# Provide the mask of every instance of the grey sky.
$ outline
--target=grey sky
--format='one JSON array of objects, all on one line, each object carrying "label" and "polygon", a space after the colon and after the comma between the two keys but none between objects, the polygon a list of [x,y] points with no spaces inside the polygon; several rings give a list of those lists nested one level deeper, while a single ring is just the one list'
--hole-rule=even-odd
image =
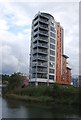
[{"label": "grey sky", "polygon": [[0,45],[0,54],[1,52],[1,47],[2,49],[2,68],[3,66],[2,72],[8,74],[19,71],[23,72],[28,73],[29,63],[30,46],[31,34],[31,23],[33,18],[38,11],[45,12],[47,12],[54,16],[55,20],[59,22],[64,29],[64,53],[68,55],[69,57],[69,65],[71,66],[72,70],[72,74],[78,74],[79,70],[79,5],[78,1],[77,3],[71,2],[73,3],[67,3],[45,2],[14,2],[10,3],[1,3],[0,6],[0,42],[2,39],[2,45]]}]

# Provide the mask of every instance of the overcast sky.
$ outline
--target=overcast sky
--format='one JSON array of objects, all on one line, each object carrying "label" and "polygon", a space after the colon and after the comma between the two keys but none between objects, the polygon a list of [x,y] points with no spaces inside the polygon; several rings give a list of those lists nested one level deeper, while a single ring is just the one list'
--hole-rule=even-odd
[{"label": "overcast sky", "polygon": [[0,45],[0,54],[2,54],[2,73],[7,74],[9,74],[20,71],[21,72],[28,73],[29,65],[30,44],[31,38],[31,26],[32,20],[34,17],[38,12],[38,11],[45,12],[49,13],[54,16],[55,20],[59,22],[64,29],[64,53],[69,56],[68,62],[72,69],[72,73],[73,75],[77,75],[79,71],[79,5],[78,1],[77,3],[71,2],[73,3],[65,3],[47,2],[30,2],[32,3],[26,2],[11,2],[13,3],[7,2],[9,3],[0,3],[0,43],[3,42]]}]

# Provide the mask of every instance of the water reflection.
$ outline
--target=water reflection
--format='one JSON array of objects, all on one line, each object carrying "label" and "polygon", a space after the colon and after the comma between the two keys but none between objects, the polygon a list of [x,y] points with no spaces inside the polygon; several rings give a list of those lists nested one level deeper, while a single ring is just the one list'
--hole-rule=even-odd
[{"label": "water reflection", "polygon": [[76,107],[61,105],[57,105],[41,104],[31,103],[29,104],[25,102],[21,102],[13,100],[7,100],[3,99],[2,106],[3,107],[2,114],[3,118],[81,118],[81,116],[79,116],[80,109],[78,108],[80,107]]},{"label": "water reflection", "polygon": [[2,98],[0,96],[0,120],[2,117]]}]

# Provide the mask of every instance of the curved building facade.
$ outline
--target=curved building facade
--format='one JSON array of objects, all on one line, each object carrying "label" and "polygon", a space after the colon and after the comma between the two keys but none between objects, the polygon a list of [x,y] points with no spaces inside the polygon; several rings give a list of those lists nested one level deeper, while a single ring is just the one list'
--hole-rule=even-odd
[{"label": "curved building facade", "polygon": [[[36,85],[43,84],[48,84],[46,85],[53,84],[55,81],[56,83],[58,78],[62,79],[61,78],[62,71],[62,59],[63,49],[62,47],[60,48],[61,50],[59,51],[57,48],[57,44],[60,44],[56,42],[60,40],[58,39],[57,41],[57,22],[55,22],[54,17],[51,15],[47,13],[39,12],[37,13],[39,14],[36,14],[32,22],[31,40],[31,44],[30,57],[30,80],[29,82]],[[57,52],[61,57],[59,61],[58,61],[57,57]],[[61,47],[63,43],[63,37],[62,35],[62,38]],[[59,78],[57,74],[60,74],[60,76]],[[61,66],[58,68],[57,70],[57,66]],[[57,71],[60,69],[60,72]],[[63,34],[63,30],[62,33]],[[58,53],[60,52],[60,54]],[[58,64],[60,65],[57,65]]]}]

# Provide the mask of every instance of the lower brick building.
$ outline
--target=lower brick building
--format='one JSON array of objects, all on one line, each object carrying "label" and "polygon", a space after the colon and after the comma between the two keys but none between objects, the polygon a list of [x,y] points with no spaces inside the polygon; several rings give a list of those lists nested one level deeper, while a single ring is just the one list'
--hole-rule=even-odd
[{"label": "lower brick building", "polygon": [[64,31],[59,22],[57,22],[56,25],[56,35],[57,33],[56,37],[57,35],[56,41],[57,39],[57,43],[56,47],[57,45],[56,50],[56,82],[60,84],[65,84],[70,85],[71,83],[71,69],[68,65],[68,61],[67,60],[69,57],[66,55],[64,55],[64,51],[63,46],[64,48],[63,43],[63,38],[64,36],[63,35]]}]

